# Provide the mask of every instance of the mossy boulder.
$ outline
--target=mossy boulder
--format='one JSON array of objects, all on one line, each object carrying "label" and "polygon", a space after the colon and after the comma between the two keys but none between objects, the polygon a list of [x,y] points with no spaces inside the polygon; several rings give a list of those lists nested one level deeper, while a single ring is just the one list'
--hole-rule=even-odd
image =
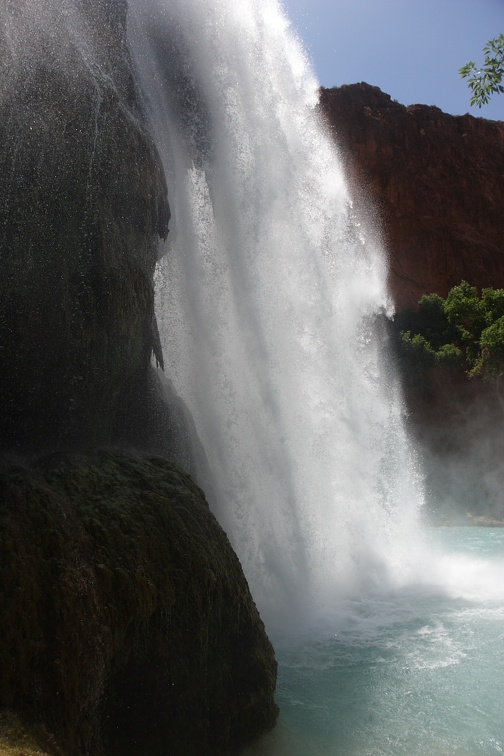
[{"label": "mossy boulder", "polygon": [[101,451],[90,455],[55,454],[40,460],[32,470],[6,463],[0,476],[0,705],[21,713],[43,726],[66,756],[89,754],[200,756],[207,754],[232,754],[275,724],[277,709],[274,699],[276,661],[239,563],[225,535],[208,508],[202,492],[182,470],[160,458],[145,458]]},{"label": "mossy boulder", "polygon": [[14,712],[7,709],[0,709],[0,756],[51,756],[51,752],[55,746],[54,742],[42,728],[35,726]]}]

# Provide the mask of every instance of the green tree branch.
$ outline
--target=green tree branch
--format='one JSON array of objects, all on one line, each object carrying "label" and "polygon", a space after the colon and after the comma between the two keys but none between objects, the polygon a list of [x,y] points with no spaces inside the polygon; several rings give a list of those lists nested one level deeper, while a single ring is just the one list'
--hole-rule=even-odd
[{"label": "green tree branch", "polygon": [[444,300],[436,294],[426,295],[420,299],[418,312],[410,314],[407,330],[400,331],[400,355],[406,368],[415,371],[427,370],[436,365],[443,365],[465,371],[469,377],[481,377],[493,384],[501,407],[504,414],[503,380],[504,376],[504,289],[484,288],[479,296],[477,288],[463,281],[451,289]]},{"label": "green tree branch", "polygon": [[504,34],[501,34],[497,37],[489,41],[483,51],[485,55],[484,65],[482,68],[478,68],[473,60],[468,63],[459,70],[461,77],[468,79],[468,86],[471,91],[471,105],[475,105],[481,108],[483,104],[488,104],[491,96],[497,93],[504,93],[504,87],[502,83],[504,76]]}]

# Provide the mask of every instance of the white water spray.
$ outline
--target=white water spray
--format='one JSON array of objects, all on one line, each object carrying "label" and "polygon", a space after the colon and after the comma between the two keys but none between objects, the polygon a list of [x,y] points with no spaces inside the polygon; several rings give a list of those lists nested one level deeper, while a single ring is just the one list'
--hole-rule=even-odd
[{"label": "white water spray", "polygon": [[309,65],[276,0],[169,0],[135,0],[130,10],[129,35],[155,138],[164,162],[174,223],[157,278],[157,310],[168,375],[192,413],[212,471],[213,507],[239,555],[259,607],[269,627],[313,617],[333,606],[338,597],[398,585],[407,580],[420,493],[414,474],[414,464],[403,425],[400,393],[394,371],[385,359],[380,320],[390,308],[386,290],[384,256],[376,239],[356,221],[333,142],[325,133],[317,109],[317,85]]}]

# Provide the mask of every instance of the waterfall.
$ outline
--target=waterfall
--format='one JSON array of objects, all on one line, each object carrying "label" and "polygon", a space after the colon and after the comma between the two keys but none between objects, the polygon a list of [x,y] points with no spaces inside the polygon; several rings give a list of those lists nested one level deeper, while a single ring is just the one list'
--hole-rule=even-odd
[{"label": "waterfall", "polygon": [[386,286],[386,259],[378,234],[354,213],[337,150],[324,127],[317,106],[317,80],[278,0],[135,0],[130,5],[128,35],[153,134],[166,171],[173,222],[156,277],[157,312],[168,377],[189,408],[207,455],[211,478],[203,481],[214,511],[240,557],[254,597],[269,629],[301,625],[333,609],[339,599],[398,586],[407,581],[413,568],[415,533],[422,494],[405,428],[399,382],[387,351],[384,319],[392,313]]}]

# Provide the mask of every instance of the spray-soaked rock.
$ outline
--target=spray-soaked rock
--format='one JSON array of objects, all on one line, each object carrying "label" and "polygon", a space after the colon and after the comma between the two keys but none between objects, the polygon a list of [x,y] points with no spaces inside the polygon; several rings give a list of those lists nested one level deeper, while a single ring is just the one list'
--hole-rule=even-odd
[{"label": "spray-soaked rock", "polygon": [[31,2],[7,3],[1,12],[0,151],[0,354],[3,368],[0,374],[0,436],[4,446],[47,447],[115,442],[128,411],[125,397],[139,403],[152,352],[162,364],[153,306],[153,275],[159,238],[167,235],[169,210],[164,176],[157,153],[145,129],[137,99],[124,38],[125,3],[85,2],[86,14],[76,2],[59,3],[45,2],[35,9]]},{"label": "spray-soaked rock", "polygon": [[[0,477],[0,704],[15,713],[0,719],[0,737],[17,726],[17,714],[32,721],[50,754],[173,754],[182,756],[231,753],[275,723],[277,708],[273,699],[276,671],[274,656],[237,559],[196,486],[187,475],[165,461],[98,453],[90,457],[55,456],[40,462],[34,471],[8,466]],[[163,359],[154,313],[153,277],[160,238],[166,238],[170,213],[162,164],[146,129],[125,44],[126,3],[122,0],[6,0],[0,9],[0,447],[15,455],[58,449],[126,445],[170,455],[190,468],[205,455],[190,435],[184,407],[171,395],[168,407],[150,362],[153,353],[161,366]]]},{"label": "spray-soaked rock", "polygon": [[53,742],[66,754],[169,754],[179,756],[238,753],[240,747],[273,725],[278,711],[273,699],[277,664],[240,566],[225,535],[208,508],[203,495],[184,472],[159,458],[142,459],[111,453],[88,456],[54,455],[39,462],[34,470],[4,466],[0,479],[0,562],[2,573],[0,611],[0,705],[27,712],[53,736]]}]

